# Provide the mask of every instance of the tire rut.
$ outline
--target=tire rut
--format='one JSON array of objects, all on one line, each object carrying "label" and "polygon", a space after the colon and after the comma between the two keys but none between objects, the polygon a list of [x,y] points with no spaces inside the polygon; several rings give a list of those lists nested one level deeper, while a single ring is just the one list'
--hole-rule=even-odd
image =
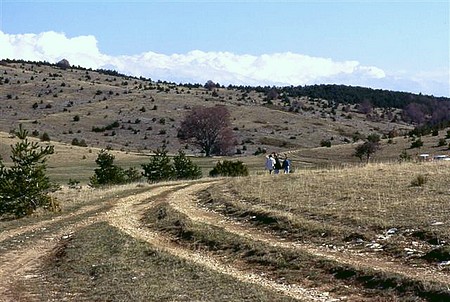
[{"label": "tire rut", "polygon": [[[302,301],[336,301],[339,299],[330,298],[328,293],[323,293],[317,290],[304,288],[297,285],[290,285],[278,283],[253,273],[241,270],[231,265],[223,263],[217,259],[200,252],[193,252],[174,243],[168,238],[157,233],[145,227],[141,221],[142,215],[149,206],[148,204],[143,204],[136,200],[128,199],[127,201],[118,203],[116,207],[107,213],[107,219],[109,224],[137,239],[147,242],[162,251],[190,262],[196,263],[214,271],[231,276],[242,282],[258,285],[268,289]],[[215,183],[215,180],[207,183],[193,184],[170,194],[168,198],[172,204],[189,204],[192,200],[196,201],[193,194]]]},{"label": "tire rut", "polygon": [[[24,280],[36,277],[36,273],[41,262],[57,245],[61,238],[68,238],[79,229],[98,222],[105,221],[108,214],[106,211],[93,214],[81,220],[60,228],[43,238],[31,238],[33,242],[24,247],[21,247],[9,250],[0,256],[0,302],[23,300],[30,301],[35,301],[32,294],[26,292],[22,288],[19,294],[15,289],[15,284],[20,280]],[[161,186],[163,187],[117,199],[103,201],[98,205],[84,207],[76,212],[66,215],[60,216],[52,220],[40,222],[29,226],[9,231],[2,235],[2,240],[50,225],[56,223],[61,223],[65,221],[102,207],[110,203],[127,204],[131,202],[141,202],[171,188]]]},{"label": "tire rut", "polygon": [[410,267],[403,266],[398,263],[383,258],[379,258],[366,254],[358,254],[350,252],[331,251],[324,248],[297,242],[288,241],[278,238],[271,234],[246,224],[239,223],[220,214],[202,209],[197,206],[198,198],[193,194],[199,189],[191,188],[188,190],[182,190],[173,194],[169,202],[174,209],[186,215],[191,219],[195,221],[223,228],[227,231],[246,238],[262,242],[272,246],[300,250],[330,260],[336,261],[340,263],[357,267],[368,268],[377,271],[388,273],[394,273],[411,279],[425,281],[443,283],[450,286],[450,275],[431,267],[427,268],[423,267],[415,269]]}]

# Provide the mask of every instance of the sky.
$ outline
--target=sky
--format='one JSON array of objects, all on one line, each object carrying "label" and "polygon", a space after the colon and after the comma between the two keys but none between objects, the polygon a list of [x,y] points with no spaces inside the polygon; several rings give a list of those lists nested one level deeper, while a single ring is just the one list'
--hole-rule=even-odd
[{"label": "sky", "polygon": [[104,0],[42,1],[0,0],[0,58],[20,59],[55,63],[64,58],[77,67],[113,69],[126,74],[179,83],[204,83],[209,80],[225,85],[276,86],[326,84],[343,84],[450,97],[450,5],[448,0],[412,1],[381,1],[377,0],[343,1],[236,1],[220,1]]}]

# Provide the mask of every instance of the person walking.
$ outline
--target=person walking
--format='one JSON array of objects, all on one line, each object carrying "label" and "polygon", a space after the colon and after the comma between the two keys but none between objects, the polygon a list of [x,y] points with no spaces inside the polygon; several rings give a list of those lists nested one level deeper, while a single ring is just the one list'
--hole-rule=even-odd
[{"label": "person walking", "polygon": [[275,160],[272,155],[271,153],[266,159],[265,168],[265,169],[269,171],[269,174],[272,174],[273,169],[274,171]]},{"label": "person walking", "polygon": [[282,166],[282,167],[284,171],[284,174],[289,174],[290,172],[290,161],[286,155],[283,161]]},{"label": "person walking", "polygon": [[282,169],[282,165],[280,161],[279,155],[278,154],[274,154],[275,163],[274,166],[274,172],[275,174],[279,174],[280,169]]}]

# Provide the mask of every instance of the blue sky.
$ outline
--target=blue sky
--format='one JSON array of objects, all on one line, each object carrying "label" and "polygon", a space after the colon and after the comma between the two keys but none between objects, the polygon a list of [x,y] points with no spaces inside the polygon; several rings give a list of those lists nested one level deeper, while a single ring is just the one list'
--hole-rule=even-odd
[{"label": "blue sky", "polygon": [[331,83],[363,86],[450,96],[450,42],[449,1],[197,1],[39,1],[1,0],[0,58],[44,59],[51,62],[66,57],[73,64],[96,68],[111,68],[127,73],[176,82],[205,82],[209,79],[224,84],[275,85],[297,85]]}]

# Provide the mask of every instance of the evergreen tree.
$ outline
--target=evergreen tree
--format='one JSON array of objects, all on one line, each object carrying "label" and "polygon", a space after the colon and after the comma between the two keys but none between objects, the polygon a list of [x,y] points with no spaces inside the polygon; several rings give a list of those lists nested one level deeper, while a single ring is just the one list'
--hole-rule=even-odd
[{"label": "evergreen tree", "polygon": [[124,171],[121,167],[114,165],[115,156],[111,154],[106,150],[102,149],[99,153],[97,158],[95,162],[100,167],[94,170],[94,175],[90,179],[90,185],[95,186],[117,184],[127,183],[126,175]]},{"label": "evergreen tree", "polygon": [[175,175],[177,179],[197,179],[202,177],[202,173],[199,167],[190,160],[190,159],[186,157],[185,153],[181,150],[179,150],[178,155],[173,158],[174,164]]},{"label": "evergreen tree", "polygon": [[149,182],[155,182],[173,179],[175,175],[173,166],[170,161],[170,159],[167,154],[167,150],[165,145],[161,146],[163,147],[157,149],[154,156],[152,156],[148,164],[142,164],[143,171],[143,176],[146,177]]},{"label": "evergreen tree", "polygon": [[32,214],[38,208],[42,208],[55,211],[59,209],[57,202],[48,194],[56,188],[50,181],[46,174],[46,164],[47,156],[54,153],[54,146],[40,147],[37,142],[30,142],[27,138],[28,132],[20,126],[16,135],[21,140],[11,147],[12,155],[11,154],[12,168],[6,168],[0,157],[0,215],[5,214],[13,215],[18,218]]}]

